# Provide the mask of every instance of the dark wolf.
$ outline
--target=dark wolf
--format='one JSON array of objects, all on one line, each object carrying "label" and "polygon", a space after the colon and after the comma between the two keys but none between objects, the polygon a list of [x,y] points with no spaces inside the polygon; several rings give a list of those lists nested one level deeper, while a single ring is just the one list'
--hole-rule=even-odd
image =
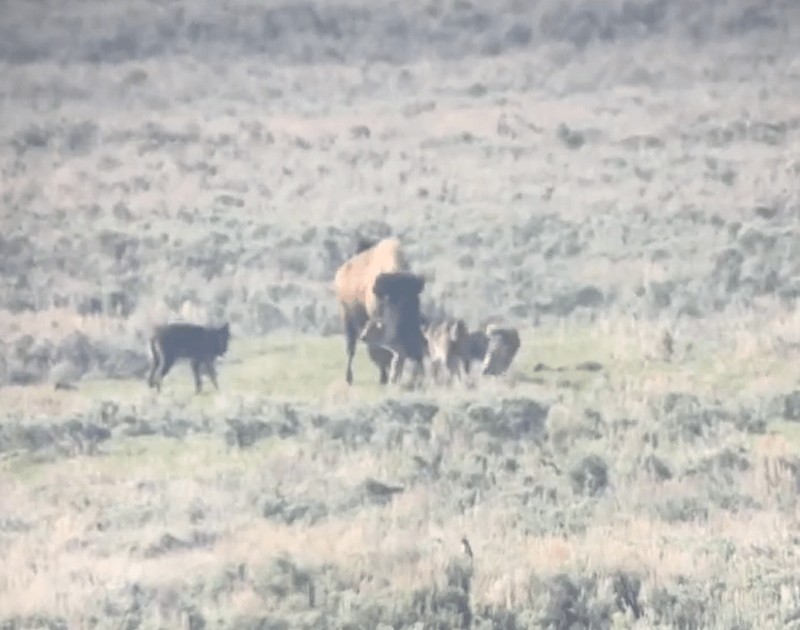
[{"label": "dark wolf", "polygon": [[506,372],[520,348],[521,343],[519,334],[517,329],[513,327],[503,327],[493,324],[488,324],[485,331],[488,342],[482,366],[482,374],[496,376]]},{"label": "dark wolf", "polygon": [[160,391],[163,379],[178,359],[184,358],[190,361],[194,377],[196,394],[202,390],[200,368],[205,368],[215,388],[219,390],[214,362],[216,358],[223,355],[227,352],[230,335],[229,322],[217,328],[186,323],[173,323],[157,326],[150,339],[152,366],[148,380],[148,385]]},{"label": "dark wolf", "polygon": [[465,323],[461,318],[451,317],[445,317],[438,321],[423,322],[423,333],[427,342],[427,349],[431,364],[431,371],[434,381],[442,381],[442,369],[447,368],[446,381],[451,382],[455,377],[462,379],[469,374],[470,364],[470,341],[468,331]]}]

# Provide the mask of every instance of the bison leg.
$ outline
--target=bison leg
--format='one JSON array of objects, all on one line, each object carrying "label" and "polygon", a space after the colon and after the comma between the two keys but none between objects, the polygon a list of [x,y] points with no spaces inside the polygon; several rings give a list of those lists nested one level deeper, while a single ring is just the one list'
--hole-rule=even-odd
[{"label": "bison leg", "polygon": [[352,365],[358,336],[358,332],[355,328],[354,323],[349,318],[345,327],[347,360],[346,367],[346,381],[348,385],[352,385],[353,379]]}]

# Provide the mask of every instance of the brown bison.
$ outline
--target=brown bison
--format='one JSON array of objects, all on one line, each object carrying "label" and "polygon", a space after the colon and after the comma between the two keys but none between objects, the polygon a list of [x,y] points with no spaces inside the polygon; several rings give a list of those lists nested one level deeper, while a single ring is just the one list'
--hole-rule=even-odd
[{"label": "brown bison", "polygon": [[444,366],[448,370],[447,379],[449,382],[454,377],[462,378],[462,368],[465,374],[469,374],[470,365],[469,348],[469,334],[463,319],[448,317],[440,321],[423,324],[423,333],[426,339],[428,353],[431,363],[431,370],[434,380],[440,380],[441,371]]},{"label": "brown bison", "polygon": [[498,326],[492,323],[486,327],[485,332],[488,341],[482,367],[482,375],[499,375],[505,372],[510,366],[520,347],[520,338],[516,328]]},{"label": "brown bison", "polygon": [[360,333],[360,339],[369,345],[385,348],[392,352],[389,380],[395,384],[401,375],[406,358],[411,358],[415,363],[415,378],[421,375],[424,369],[422,364],[427,351],[427,344],[422,329],[422,317],[420,311],[420,295],[426,280],[421,276],[408,272],[380,273],[374,281],[373,291],[378,300],[376,308],[371,314],[367,324]]},{"label": "brown bison", "polygon": [[[361,337],[368,347],[370,356],[380,369],[380,383],[388,382],[390,368],[396,381],[406,355],[415,358],[422,350],[420,346],[424,343],[419,325],[419,295],[424,285],[424,279],[409,272],[409,266],[397,238],[389,237],[374,243],[363,240],[359,242],[358,252],[341,266],[335,274],[334,283],[345,333],[347,358],[346,378],[347,384],[353,384],[352,365],[357,340]],[[363,339],[362,332],[369,321],[373,326],[370,333]],[[409,327],[417,326],[417,335],[409,334]]]}]

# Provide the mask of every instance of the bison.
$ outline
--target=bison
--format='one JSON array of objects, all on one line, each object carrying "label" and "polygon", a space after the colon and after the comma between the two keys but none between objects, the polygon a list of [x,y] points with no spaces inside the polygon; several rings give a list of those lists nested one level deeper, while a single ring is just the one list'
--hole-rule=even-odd
[{"label": "bison", "polygon": [[426,281],[422,276],[408,272],[380,273],[376,278],[373,287],[373,292],[377,300],[377,304],[359,338],[368,345],[382,347],[392,352],[389,380],[395,384],[401,375],[406,358],[411,358],[415,363],[415,378],[424,372],[423,361],[428,348],[422,329],[422,317],[420,311],[420,295]]},{"label": "bison", "polygon": [[[389,237],[373,243],[362,239],[358,243],[357,253],[340,266],[334,277],[334,287],[339,303],[346,341],[347,362],[346,377],[347,384],[353,384],[352,365],[356,344],[367,323],[372,319],[373,331],[363,341],[367,344],[371,358],[379,367],[381,385],[388,382],[390,369],[401,369],[403,362],[392,348],[398,341],[390,337],[398,333],[394,324],[401,324],[400,334],[407,337],[410,352],[403,353],[413,357],[417,355],[416,341],[406,335],[408,317],[419,323],[419,295],[424,285],[424,280],[410,273],[408,264],[397,238]],[[385,319],[390,325],[386,328],[380,328]],[[379,287],[376,281],[383,273],[383,277]],[[376,341],[372,344],[368,339],[374,337]],[[415,295],[407,296],[409,290]]]}]

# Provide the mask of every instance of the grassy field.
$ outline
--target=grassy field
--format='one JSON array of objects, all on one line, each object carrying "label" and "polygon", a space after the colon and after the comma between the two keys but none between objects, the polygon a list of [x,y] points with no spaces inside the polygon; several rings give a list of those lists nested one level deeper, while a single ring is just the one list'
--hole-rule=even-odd
[{"label": "grassy field", "polygon": [[[800,13],[794,3],[698,3],[687,0],[472,2],[228,2],[43,2],[6,2],[0,29],[0,506],[0,628],[395,628],[668,628],[759,629],[800,627],[798,563],[800,464],[799,176]],[[415,270],[427,275],[423,309],[460,315],[472,329],[491,318],[519,327],[523,347],[506,377],[445,386],[381,387],[363,348],[357,350],[354,387],[344,385],[345,352],[331,280],[357,240],[398,235]],[[189,366],[176,365],[158,395],[146,387],[146,335],[156,321],[232,322],[231,350],[219,363],[220,388],[195,395]]]},{"label": "grassy field", "polygon": [[[372,627],[381,622],[404,628],[420,621],[442,627],[484,626],[673,627],[778,627],[792,612],[796,596],[793,553],[800,444],[796,423],[784,421],[784,405],[765,403],[765,393],[741,386],[768,380],[770,394],[789,384],[790,362],[774,356],[745,357],[735,348],[696,347],[679,363],[636,341],[641,323],[609,321],[523,330],[523,350],[507,378],[449,389],[430,386],[416,392],[381,388],[362,348],[356,362],[356,386],[349,391],[342,383],[342,338],[303,335],[236,340],[220,368],[221,390],[194,395],[189,367],[178,364],[158,396],[137,380],[87,380],[75,391],[55,391],[43,385],[0,389],[0,405],[17,416],[3,424],[2,492],[10,508],[3,523],[2,613],[14,627],[138,624],[143,627],[194,627],[198,619],[217,627],[318,626],[335,617],[334,626]],[[464,565],[459,539],[470,540],[475,566]],[[588,361],[601,365],[598,371],[581,370]]]}]

